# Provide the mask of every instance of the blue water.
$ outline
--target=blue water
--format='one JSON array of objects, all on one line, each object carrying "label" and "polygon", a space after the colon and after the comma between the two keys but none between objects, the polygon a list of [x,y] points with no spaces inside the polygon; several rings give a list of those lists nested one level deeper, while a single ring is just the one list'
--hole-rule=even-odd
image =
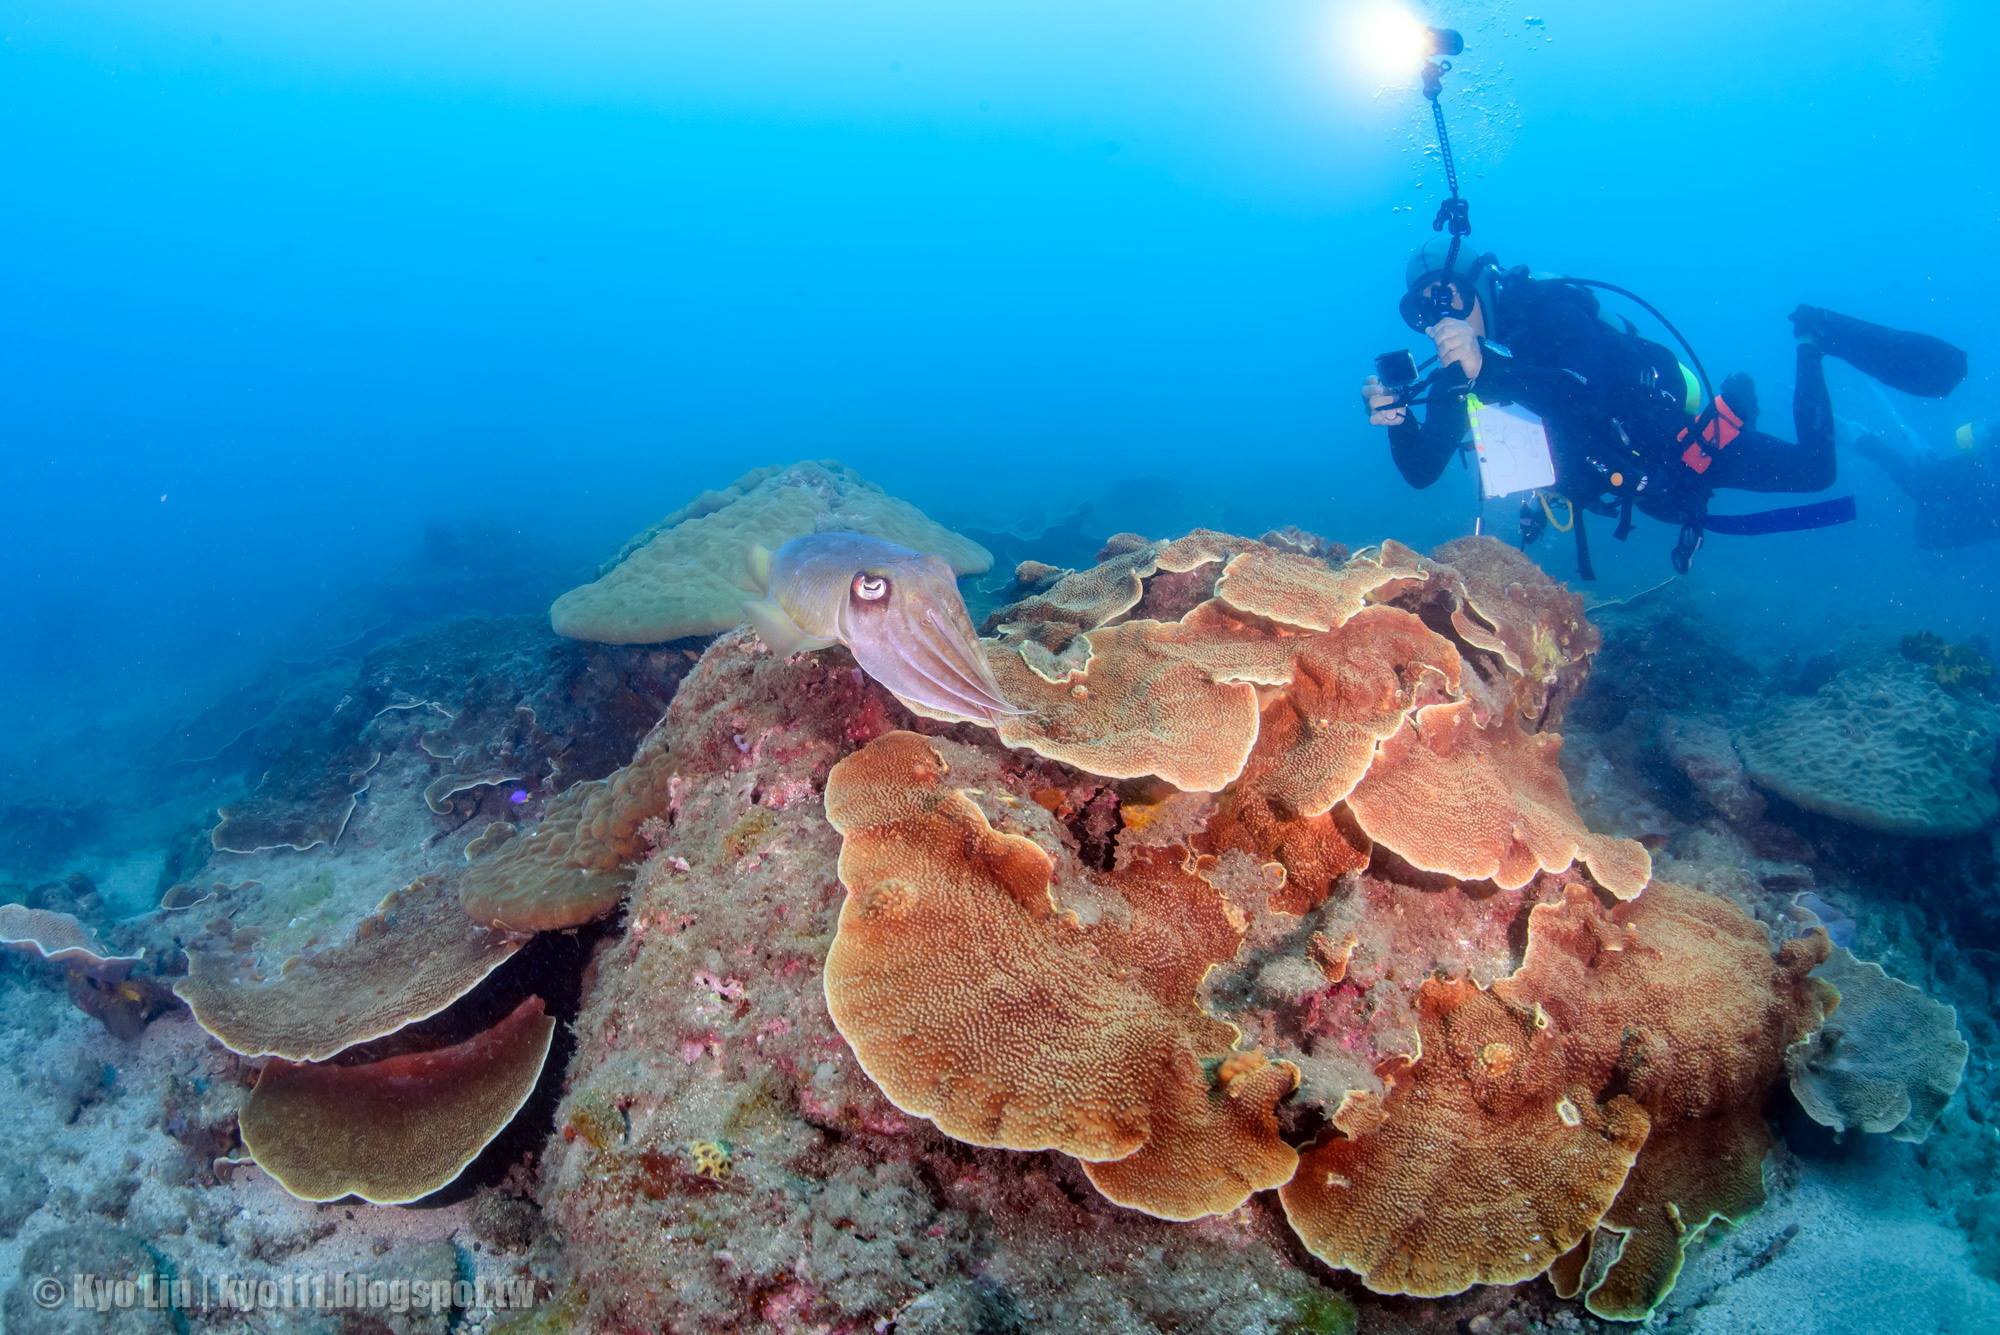
[{"label": "blue water", "polygon": [[[1349,49],[1357,6],[1324,3],[909,6],[808,4],[328,5],[13,2],[0,17],[0,256],[0,529],[8,548],[4,682],[87,698],[202,681],[294,634],[316,598],[375,578],[434,520],[499,524],[541,565],[575,571],[688,495],[763,462],[832,455],[945,517],[997,521],[1155,476],[1183,488],[1185,520],[1438,540],[1467,526],[1470,484],[1411,494],[1355,410],[1353,390],[1373,354],[1407,339],[1393,313],[1402,264],[1443,190],[1413,80],[1380,74]],[[2000,302],[1994,231],[2000,158],[1976,149],[1997,20],[1974,4],[1558,4],[1440,9],[1471,43],[1446,91],[1479,238],[1509,262],[1614,279],[1663,303],[1715,368],[1747,368],[1781,409],[1791,366],[1786,311],[1806,299],[1959,339],[1974,349],[1972,378],[1949,404],[1904,407],[1925,433],[1992,409],[1989,315]],[[1741,547],[1702,576],[1749,610],[1781,587],[1797,633],[1884,606],[1973,630],[1995,605],[1991,550],[1931,558],[1908,551],[1906,514],[1866,466],[1853,466],[1869,517],[1856,529]],[[1606,582],[1650,582],[1667,537],[1652,528],[1606,559]],[[1862,421],[1883,416],[1859,379],[1836,372],[1836,406]]]},{"label": "blue water", "polygon": [[[1425,237],[1444,182],[1413,76],[1373,67],[1356,46],[1364,5],[1322,0],[957,3],[633,0],[411,4],[404,0],[7,0],[0,14],[0,774],[13,798],[132,784],[131,752],[282,659],[309,658],[374,616],[441,616],[453,607],[370,603],[449,539],[479,552],[478,610],[535,611],[670,508],[757,465],[831,456],[948,523],[986,529],[1043,523],[1089,501],[1097,530],[1302,527],[1355,543],[1393,536],[1423,548],[1469,530],[1478,508],[1469,474],[1414,493],[1398,477],[1354,393],[1376,353],[1411,341],[1395,314],[1405,252]],[[1941,442],[1961,420],[2000,416],[2000,157],[1988,143],[2000,10],[1965,0],[1475,2],[1423,10],[1467,37],[1444,94],[1478,241],[1508,263],[1613,280],[1650,296],[1688,333],[1712,371],[1755,374],[1772,430],[1789,433],[1792,306],[1804,300],[1949,338],[1971,351],[1971,377],[1944,403],[1883,396],[1845,367],[1832,368],[1836,410],[1861,426]],[[1873,467],[1843,452],[1841,490],[1859,494],[1862,520],[1824,533],[1711,543],[1691,580],[1707,616],[1752,659],[1830,647],[1855,629],[1992,636],[2000,625],[2000,544],[1935,554],[1913,546],[1910,508]],[[1598,529],[1599,597],[1626,596],[1666,578],[1670,531],[1647,521],[1626,545]],[[1540,558],[1568,578],[1567,548],[1548,542]]]}]

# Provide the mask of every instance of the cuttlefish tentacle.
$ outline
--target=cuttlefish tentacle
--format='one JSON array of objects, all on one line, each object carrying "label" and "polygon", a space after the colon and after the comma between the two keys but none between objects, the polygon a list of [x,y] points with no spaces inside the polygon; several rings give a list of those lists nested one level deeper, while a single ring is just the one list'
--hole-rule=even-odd
[{"label": "cuttlefish tentacle", "polygon": [[865,671],[915,709],[941,711],[955,718],[985,719],[996,712],[992,704],[998,690],[990,692],[976,682],[970,681],[928,641],[914,637],[898,641],[885,661],[882,645],[864,642],[855,647],[856,658]]},{"label": "cuttlefish tentacle", "polygon": [[1007,702],[985,659],[947,562],[862,533],[826,532],[796,538],[768,556],[752,553],[749,569],[764,578],[766,598],[745,604],[752,625],[774,652],[788,653],[838,642],[847,646],[864,672],[921,714],[993,725],[1000,716],[1022,713]]},{"label": "cuttlefish tentacle", "polygon": [[977,646],[978,642],[969,625],[954,627],[933,608],[925,608],[924,625],[911,639],[913,665],[921,665],[935,684],[967,699],[988,703],[1001,697],[1001,692]]}]

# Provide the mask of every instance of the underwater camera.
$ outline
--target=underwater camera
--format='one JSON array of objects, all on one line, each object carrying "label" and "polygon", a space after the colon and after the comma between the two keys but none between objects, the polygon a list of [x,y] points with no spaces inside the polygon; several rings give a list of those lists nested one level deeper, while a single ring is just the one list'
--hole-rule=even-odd
[{"label": "underwater camera", "polygon": [[1410,406],[1429,386],[1429,377],[1420,378],[1416,357],[1407,350],[1398,349],[1380,354],[1374,358],[1375,376],[1393,397],[1390,404],[1367,406],[1369,414],[1380,409]]},{"label": "underwater camera", "polygon": [[1370,413],[1388,407],[1405,407],[1430,402],[1424,396],[1434,390],[1439,395],[1451,396],[1461,393],[1468,387],[1463,371],[1455,366],[1440,368],[1424,376],[1414,353],[1400,349],[1377,355],[1374,360],[1375,376],[1393,397],[1391,404],[1368,407]]},{"label": "underwater camera", "polygon": [[1374,360],[1376,375],[1385,388],[1401,392],[1413,385],[1418,379],[1418,368],[1414,354],[1407,350],[1399,349],[1378,355]]},{"label": "underwater camera", "polygon": [[1390,404],[1367,407],[1369,413],[1385,408],[1405,407],[1416,401],[1431,385],[1432,377],[1420,377],[1418,362],[1410,351],[1398,349],[1375,356],[1374,363],[1376,377],[1393,398]]}]

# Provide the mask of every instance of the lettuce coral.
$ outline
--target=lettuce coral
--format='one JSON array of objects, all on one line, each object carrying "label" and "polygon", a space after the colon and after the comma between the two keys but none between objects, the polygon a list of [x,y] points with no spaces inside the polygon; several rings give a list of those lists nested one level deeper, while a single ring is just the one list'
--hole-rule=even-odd
[{"label": "lettuce coral", "polygon": [[1420,1056],[1391,1068],[1387,1098],[1350,1098],[1333,1120],[1334,1131],[1303,1154],[1298,1174],[1279,1193],[1287,1218],[1308,1248],[1330,1265],[1355,1271],[1374,1291],[1432,1297],[1456,1293],[1477,1283],[1512,1283],[1537,1276],[1593,1228],[1613,1202],[1648,1133],[1650,1119],[1622,1093],[1602,1102],[1536,1019],[1467,981],[1426,981],[1418,996]]},{"label": "lettuce coral", "polygon": [[1280,1192],[1289,1218],[1309,1247],[1329,1263],[1356,1270],[1376,1290],[1435,1296],[1483,1283],[1529,1279],[1564,1258],[1557,1282],[1579,1292],[1596,1229],[1624,1238],[1598,1255],[1585,1301],[1600,1315],[1636,1320],[1648,1313],[1674,1282],[1685,1243],[1716,1217],[1739,1217],[1762,1200],[1763,1098],[1782,1069],[1784,1048],[1821,1022],[1830,993],[1807,975],[1826,948],[1824,935],[1788,944],[1773,956],[1762,928],[1720,897],[1657,881],[1637,900],[1609,909],[1581,886],[1533,909],[1522,966],[1484,992],[1470,983],[1426,983],[1419,999],[1420,1055],[1387,1073],[1388,1097],[1349,1104],[1333,1121],[1336,1132],[1303,1154],[1299,1175]]}]

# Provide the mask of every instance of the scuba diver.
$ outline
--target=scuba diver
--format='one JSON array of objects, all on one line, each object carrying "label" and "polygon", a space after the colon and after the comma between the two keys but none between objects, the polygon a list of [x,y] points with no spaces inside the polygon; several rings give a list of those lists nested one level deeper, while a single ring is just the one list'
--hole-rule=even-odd
[{"label": "scuba diver", "polygon": [[[1895,330],[1815,307],[1801,306],[1790,316],[1798,342],[1791,441],[1758,429],[1759,403],[1749,376],[1731,375],[1712,396],[1691,349],[1692,370],[1670,349],[1605,316],[1593,289],[1606,289],[1645,304],[1625,289],[1594,281],[1532,276],[1525,267],[1502,269],[1492,253],[1461,255],[1462,228],[1419,247],[1407,265],[1402,318],[1436,345],[1437,372],[1421,381],[1408,354],[1387,354],[1361,388],[1372,423],[1388,428],[1393,458],[1406,480],[1418,489],[1432,485],[1455,456],[1471,445],[1489,497],[1528,491],[1521,518],[1524,545],[1550,526],[1576,534],[1579,574],[1592,578],[1583,512],[1616,517],[1621,540],[1632,530],[1634,510],[1680,527],[1672,562],[1683,574],[1708,532],[1743,534],[1794,531],[1844,522],[1855,515],[1851,497],[1746,514],[1710,514],[1709,501],[1720,490],[1799,493],[1825,490],[1836,478],[1834,422],[1822,361],[1832,355],[1904,393],[1942,397],[1966,374],[1965,353],[1931,336]],[[1496,484],[1486,470],[1505,454],[1513,462],[1501,472],[1531,485]],[[1541,458],[1522,463],[1522,441]],[[1428,403],[1421,421],[1412,407]]]},{"label": "scuba diver", "polygon": [[1874,434],[1864,434],[1855,441],[1856,451],[1882,469],[1915,504],[1915,540],[1918,546],[1930,550],[1946,550],[2000,537],[2000,431],[1985,421],[1964,424],[1956,430],[1952,449],[1910,452],[1893,447]]}]

